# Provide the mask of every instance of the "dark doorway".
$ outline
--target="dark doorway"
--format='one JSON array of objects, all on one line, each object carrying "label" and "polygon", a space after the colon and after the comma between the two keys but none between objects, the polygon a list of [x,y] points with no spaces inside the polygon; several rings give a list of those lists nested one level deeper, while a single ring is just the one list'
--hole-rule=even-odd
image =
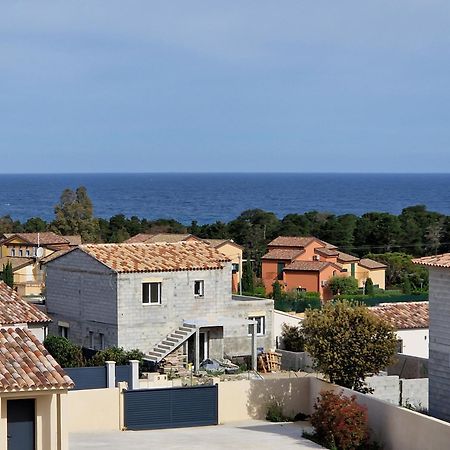
[{"label": "dark doorway", "polygon": [[22,399],[18,400],[7,400],[7,426],[8,450],[35,450],[35,399]]}]

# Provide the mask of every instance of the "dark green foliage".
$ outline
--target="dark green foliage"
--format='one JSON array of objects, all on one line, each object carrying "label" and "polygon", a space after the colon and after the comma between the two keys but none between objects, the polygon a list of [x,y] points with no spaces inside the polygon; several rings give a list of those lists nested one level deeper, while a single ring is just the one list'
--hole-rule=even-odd
[{"label": "dark green foliage", "polygon": [[373,282],[371,278],[367,278],[365,282],[365,288],[364,290],[366,295],[373,295],[374,293],[374,287]]},{"label": "dark green foliage", "polygon": [[411,294],[411,283],[409,279],[409,277],[406,277],[402,285],[402,289],[404,294],[407,295]]},{"label": "dark green foliage", "polygon": [[6,284],[12,288],[14,284],[14,277],[12,265],[9,261],[8,263],[3,265],[3,269],[1,273],[0,279],[6,283]]},{"label": "dark green foliage", "polygon": [[266,417],[266,421],[267,420],[271,422],[288,422],[292,420],[291,418],[284,415],[282,405],[278,402],[274,402],[270,404],[269,405],[267,409]]},{"label": "dark green foliage", "polygon": [[399,294],[395,293],[400,291],[392,291],[395,294],[390,294],[391,291],[377,293],[372,296],[362,295],[364,294],[358,294],[342,295],[335,297],[335,300],[347,300],[353,303],[358,304],[363,304],[367,306],[375,306],[381,303],[394,303],[399,302],[422,301],[428,301],[428,293],[418,292],[413,292],[410,294]]},{"label": "dark green foliage", "polygon": [[80,367],[84,366],[84,362],[82,354],[81,347],[77,346],[67,339],[63,337],[57,336],[48,336],[43,343],[45,347],[48,351],[62,367]]},{"label": "dark green foliage", "polygon": [[250,260],[247,260],[244,265],[243,267],[242,282],[242,290],[247,293],[253,294],[255,290],[255,275],[253,271],[252,265]]},{"label": "dark green foliage", "polygon": [[104,350],[97,352],[89,362],[90,366],[104,366],[106,361],[115,361],[117,365],[127,365],[129,360],[136,360],[141,361],[144,355],[140,350],[135,349],[126,351],[122,348],[116,347],[111,347]]},{"label": "dark green foliage", "polygon": [[298,293],[294,292],[283,293],[282,298],[274,302],[275,309],[283,311],[289,312],[293,311],[298,313],[303,312],[308,309],[320,309],[321,305],[320,294],[317,292],[302,292]]},{"label": "dark green foliage", "polygon": [[345,387],[363,392],[368,391],[364,381],[367,376],[376,374],[390,364],[395,353],[397,344],[395,333],[390,325],[369,312],[365,306],[356,306],[344,301],[326,303],[321,310],[307,310],[305,319],[302,325],[302,331],[305,338],[305,349],[313,356],[315,369],[325,374],[331,382]]},{"label": "dark green foliage", "polygon": [[282,300],[284,298],[282,288],[281,289],[281,284],[277,281],[275,281],[272,285],[272,298],[276,301]]},{"label": "dark green foliage", "polygon": [[333,295],[347,294],[358,293],[358,283],[356,279],[352,277],[333,276],[327,281],[327,286],[331,291]]},{"label": "dark green foliage", "polygon": [[288,351],[297,352],[304,352],[305,340],[302,331],[301,327],[297,326],[290,326],[286,324],[283,324],[282,329],[282,338],[284,349]]}]

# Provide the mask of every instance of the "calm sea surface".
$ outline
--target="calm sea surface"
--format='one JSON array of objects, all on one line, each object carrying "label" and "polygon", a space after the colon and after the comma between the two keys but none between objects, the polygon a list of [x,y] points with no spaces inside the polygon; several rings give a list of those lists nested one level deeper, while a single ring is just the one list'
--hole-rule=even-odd
[{"label": "calm sea surface", "polygon": [[275,212],[280,218],[289,213],[300,213],[315,210],[339,214],[352,213],[359,215],[369,211],[384,211],[399,214],[404,207],[424,203],[429,209],[450,215],[450,174],[412,174],[408,175],[382,174],[59,174],[55,175],[0,175],[0,216],[9,214],[15,219],[24,220],[37,215],[48,220],[53,218],[53,209],[64,189],[85,185],[93,201],[96,215],[107,218],[120,213],[130,216],[134,215],[150,219],[163,218],[173,218],[188,225],[193,219],[201,223],[209,223],[217,220],[228,221],[236,217],[245,209],[258,208]]}]

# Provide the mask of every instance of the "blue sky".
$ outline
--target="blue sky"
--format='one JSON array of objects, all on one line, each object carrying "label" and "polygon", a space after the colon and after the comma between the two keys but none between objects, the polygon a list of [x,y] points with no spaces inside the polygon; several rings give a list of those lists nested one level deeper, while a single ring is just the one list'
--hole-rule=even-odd
[{"label": "blue sky", "polygon": [[0,11],[0,153],[3,163],[13,156],[15,161],[0,172],[268,171],[319,172],[450,172],[450,4],[449,0],[309,1],[304,0],[215,2],[209,1],[41,1],[1,2]]}]

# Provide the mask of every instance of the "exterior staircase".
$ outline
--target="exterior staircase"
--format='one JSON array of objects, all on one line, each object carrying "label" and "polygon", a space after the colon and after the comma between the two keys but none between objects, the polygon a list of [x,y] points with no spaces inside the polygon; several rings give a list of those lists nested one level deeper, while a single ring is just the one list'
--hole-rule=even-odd
[{"label": "exterior staircase", "polygon": [[191,337],[195,333],[197,329],[194,325],[183,323],[183,325],[178,328],[170,333],[149,352],[145,357],[146,360],[157,363],[159,362],[176,349]]}]

